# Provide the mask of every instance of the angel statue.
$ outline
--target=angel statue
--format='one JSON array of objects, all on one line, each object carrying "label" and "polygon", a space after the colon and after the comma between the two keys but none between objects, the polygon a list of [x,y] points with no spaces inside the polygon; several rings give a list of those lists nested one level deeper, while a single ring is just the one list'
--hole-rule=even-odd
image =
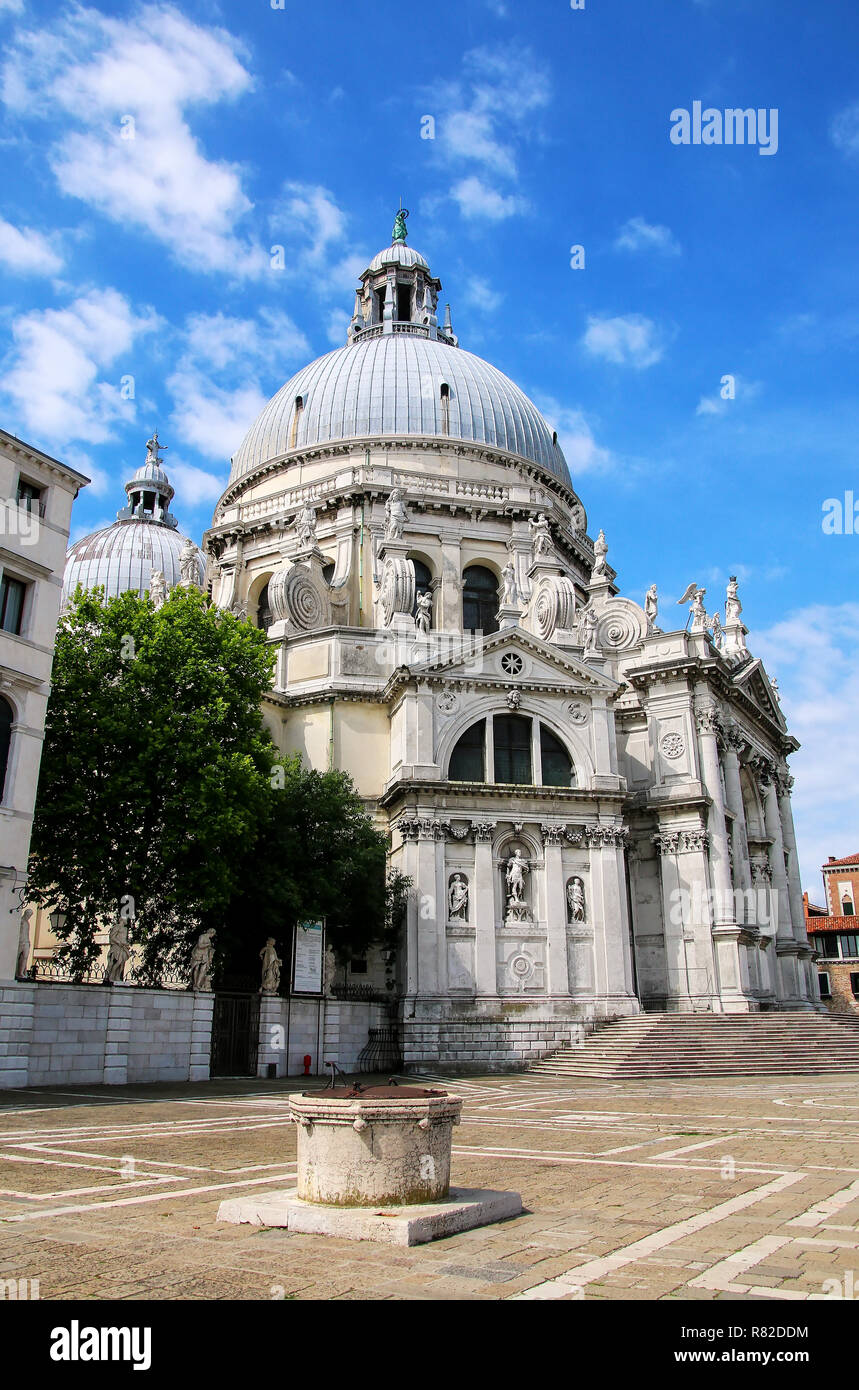
[{"label": "angel statue", "polygon": [[688,586],[682,597],[677,601],[679,606],[691,602],[691,633],[704,633],[707,629],[707,615],[703,604],[703,600],[706,594],[706,590],[698,587],[696,582],[692,582]]}]

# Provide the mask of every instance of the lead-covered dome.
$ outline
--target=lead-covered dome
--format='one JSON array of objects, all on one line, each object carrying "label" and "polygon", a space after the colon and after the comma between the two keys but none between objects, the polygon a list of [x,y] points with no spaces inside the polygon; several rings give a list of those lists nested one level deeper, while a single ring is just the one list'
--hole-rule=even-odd
[{"label": "lead-covered dome", "polygon": [[103,586],[105,599],[130,591],[142,596],[149,591],[153,572],[161,571],[167,591],[183,581],[182,560],[199,588],[203,585],[206,567],[205,558],[199,548],[179,532],[176,519],[168,509],[175,492],[160,460],[158,439],[156,433],[147,445],[147,460],[124,486],[129,504],[118,512],[116,522],[75,542],[67,553],[63,582],[62,603],[66,605],[80,584],[86,591]]},{"label": "lead-covered dome", "polygon": [[381,437],[429,437],[486,445],[540,466],[570,487],[569,470],[555,434],[532,401],[507,376],[486,361],[460,348],[450,323],[449,310],[442,328],[436,315],[441,282],[433,276],[424,257],[406,244],[404,213],[398,214],[392,245],[376,255],[361,276],[346,345],[323,356],[298,371],[265,406],[232,459],[231,485],[260,467],[321,444]]}]

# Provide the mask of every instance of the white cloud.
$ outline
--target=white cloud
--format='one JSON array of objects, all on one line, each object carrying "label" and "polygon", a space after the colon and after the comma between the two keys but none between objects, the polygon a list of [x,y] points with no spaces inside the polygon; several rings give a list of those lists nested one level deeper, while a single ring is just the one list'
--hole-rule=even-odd
[{"label": "white cloud", "polygon": [[21,13],[23,10],[23,0],[0,0],[0,11],[8,11],[14,13]]},{"label": "white cloud", "polygon": [[463,216],[498,221],[529,209],[529,201],[505,188],[519,180],[519,149],[523,141],[540,135],[535,118],[550,101],[551,89],[546,68],[529,49],[512,44],[474,49],[464,56],[462,80],[435,87],[425,98],[428,112],[437,114],[437,135],[434,146],[435,161],[458,174],[447,195],[457,203]]},{"label": "white cloud", "polygon": [[451,196],[456,201],[463,216],[470,219],[484,217],[492,221],[500,221],[525,210],[528,206],[527,201],[516,195],[504,195],[474,175],[460,181],[451,188]]},{"label": "white cloud", "polygon": [[653,251],[668,255],[677,255],[681,253],[680,245],[669,228],[658,224],[648,224],[643,217],[632,217],[621,227],[614,243],[615,249],[634,252],[645,251]]},{"label": "white cloud", "polygon": [[239,59],[239,44],[225,31],[194,24],[172,7],[149,4],[131,18],[116,19],[84,7],[75,8],[51,27],[17,35],[3,73],[3,98],[22,118],[61,116],[60,133],[50,148],[49,161],[61,189],[126,227],[135,225],[166,244],[179,264],[205,272],[228,271],[238,275],[259,274],[269,266],[268,254],[235,234],[235,228],[252,206],[243,189],[239,170],[233,164],[208,160],[185,119],[188,107],[234,100],[249,89],[253,81]]},{"label": "white cloud", "polygon": [[590,425],[581,409],[563,405],[554,398],[536,394],[534,400],[550,427],[558,433],[558,440],[567,461],[573,479],[586,472],[606,472],[614,466],[615,460],[610,450],[597,443]]},{"label": "white cloud", "polygon": [[789,761],[796,780],[793,801],[803,885],[817,901],[821,892],[819,868],[831,853],[839,857],[859,851],[859,814],[856,791],[859,780],[859,723],[856,718],[856,691],[859,686],[859,650],[855,641],[859,622],[859,603],[849,602],[837,605],[815,604],[794,612],[765,631],[751,633],[750,646],[765,662],[769,676],[777,676],[790,730],[803,746]]},{"label": "white cloud", "polygon": [[488,281],[478,276],[471,276],[468,281],[464,297],[466,303],[481,312],[488,313],[495,312],[500,306],[504,298],[503,294],[492,288]]},{"label": "white cloud", "polygon": [[327,326],[327,339],[334,347],[341,347],[346,343],[347,333],[351,319],[349,314],[345,310],[334,309],[329,312]]},{"label": "white cloud", "polygon": [[217,501],[226,486],[226,477],[222,478],[201,468],[173,460],[169,463],[169,476],[176,490],[177,497],[181,505],[193,508],[202,503],[213,503]]},{"label": "white cloud", "polygon": [[73,446],[65,448],[62,461],[91,480],[86,489],[86,496],[103,496],[111,493],[114,489],[114,483],[109,473],[94,462],[91,455],[78,447]]},{"label": "white cloud", "polygon": [[759,381],[752,381],[733,375],[733,381],[734,397],[723,397],[720,393],[711,397],[701,397],[696,407],[696,416],[709,415],[723,416],[739,402],[751,400],[759,396],[763,384]]},{"label": "white cloud", "polygon": [[28,227],[18,228],[0,217],[0,261],[15,273],[55,275],[62,267],[64,261],[44,235]]},{"label": "white cloud", "polygon": [[[264,308],[254,319],[239,319],[219,313],[211,315],[193,315],[185,322],[183,351],[166,383],[173,399],[171,422],[178,436],[207,457],[224,462],[234,453],[246,432],[269,399],[260,382],[262,376],[282,378],[282,366],[309,355],[309,342],[285,312]],[[200,486],[200,480],[191,479],[192,486]]]},{"label": "white cloud", "polygon": [[274,245],[284,247],[285,261],[283,272],[288,276],[306,276],[312,272],[315,288],[323,294],[341,294],[354,291],[359,276],[370,260],[370,255],[343,248],[348,239],[348,216],[338,205],[332,192],[323,186],[291,182],[285,185],[281,197],[268,221]]},{"label": "white cloud", "polygon": [[27,312],[12,323],[13,344],[1,388],[11,398],[24,425],[37,438],[60,443],[81,438],[94,445],[114,437],[116,423],[135,419],[135,401],[121,398],[119,369],[111,380],[99,375],[129,353],[140,336],[153,330],[160,322],[152,309],[136,315],[125,298],[113,289],[89,291],[64,309]]},{"label": "white cloud", "polygon": [[859,102],[855,102],[845,108],[837,114],[832,123],[830,131],[831,138],[835,146],[845,154],[852,157],[859,156]]},{"label": "white cloud", "polygon": [[619,365],[630,366],[639,370],[653,365],[663,357],[665,348],[665,334],[654,322],[645,316],[633,315],[611,317],[589,316],[587,328],[581,341],[587,352],[591,355]]}]

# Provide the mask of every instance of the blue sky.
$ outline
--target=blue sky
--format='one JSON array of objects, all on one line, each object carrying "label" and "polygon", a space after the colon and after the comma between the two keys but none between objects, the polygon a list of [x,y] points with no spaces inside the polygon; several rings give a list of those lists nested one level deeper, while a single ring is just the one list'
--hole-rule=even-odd
[{"label": "blue sky", "polygon": [[[823,534],[823,501],[859,489],[857,228],[859,224],[859,13],[853,0],[589,0],[575,12],[565,0],[443,0],[425,8],[393,0],[224,3],[60,5],[31,0],[0,0],[2,38],[0,300],[4,341],[0,419],[6,428],[87,472],[94,481],[75,505],[75,536],[111,521],[152,428],[160,429],[182,526],[199,540],[228,474],[229,459],[262,404],[299,365],[343,342],[357,272],[388,239],[399,196],[410,209],[409,236],[440,277],[462,345],[496,363],[533,397],[558,429],[593,533],[604,526],[622,590],[637,598],[658,582],[664,626],[690,579],[707,586],[709,607],[722,602],[728,573],[738,573],[752,648],[778,677],[790,725],[802,741],[794,800],[805,884],[819,898],[819,863],[858,850],[859,534]],[[674,145],[670,112],[698,101],[717,110],[739,107],[778,111],[778,146],[771,155],[750,144]],[[585,247],[585,268],[571,269],[571,246]],[[284,269],[272,268],[271,247],[284,247]],[[735,379],[735,399],[720,396],[724,376]]]}]

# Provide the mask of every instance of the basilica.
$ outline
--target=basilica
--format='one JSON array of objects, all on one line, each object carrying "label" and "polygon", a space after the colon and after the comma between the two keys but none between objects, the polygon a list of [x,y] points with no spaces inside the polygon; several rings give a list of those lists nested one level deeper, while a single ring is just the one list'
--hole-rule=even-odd
[{"label": "basilica", "polygon": [[749,651],[736,579],[730,581],[723,609],[707,612],[705,591],[693,583],[671,615],[660,612],[657,585],[639,597],[622,594],[602,530],[595,540],[555,432],[521,390],[495,367],[460,346],[448,312],[440,314],[441,281],[407,240],[405,214],[399,213],[391,242],[361,273],[346,343],[297,372],[268,403],[238,449],[204,544],[213,601],[264,627],[278,659],[265,724],[283,754],[299,753],[312,767],[345,769],[389,838],[391,864],[412,880],[399,987],[404,1058],[410,1064],[526,1059],[581,1034],[582,1025],[641,1011],[732,1012],[820,1008],[806,933],[786,758],[796,747],[762,663]]}]

